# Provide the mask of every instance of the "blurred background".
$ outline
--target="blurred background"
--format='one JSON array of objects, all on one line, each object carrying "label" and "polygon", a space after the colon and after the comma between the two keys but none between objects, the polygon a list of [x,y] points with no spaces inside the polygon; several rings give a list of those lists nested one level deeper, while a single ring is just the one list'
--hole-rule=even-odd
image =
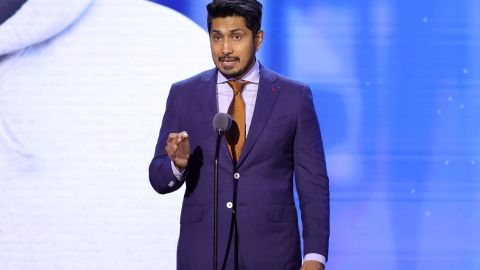
[{"label": "blurred background", "polygon": [[[480,270],[480,132],[480,71],[480,2],[473,0],[452,1],[374,0],[351,1],[281,0],[263,0],[265,40],[257,58],[268,68],[310,85],[322,131],[331,186],[331,246],[327,269],[411,270],[438,269]],[[28,12],[16,14],[0,26],[0,204],[0,269],[174,269],[179,214],[182,191],[165,196],[156,195],[148,182],[147,167],[152,157],[170,84],[213,66],[211,61],[206,30],[206,0],[158,0],[152,1],[74,0],[82,3],[70,20],[56,31],[9,50],[1,50],[24,30],[4,31],[16,23],[13,18],[23,16],[19,26],[45,25]],[[42,19],[52,16],[52,5],[63,5],[60,0],[46,0],[50,5]],[[21,10],[26,10],[35,1],[27,0]],[[60,10],[59,17],[73,13]]]}]

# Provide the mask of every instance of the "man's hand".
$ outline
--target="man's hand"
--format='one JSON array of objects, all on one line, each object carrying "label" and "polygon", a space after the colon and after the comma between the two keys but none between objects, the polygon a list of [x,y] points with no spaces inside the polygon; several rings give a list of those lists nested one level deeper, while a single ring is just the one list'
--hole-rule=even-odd
[{"label": "man's hand", "polygon": [[303,265],[300,270],[324,270],[325,268],[323,264],[317,261],[312,260],[308,260],[304,262]]},{"label": "man's hand", "polygon": [[169,157],[173,162],[176,167],[179,171],[186,169],[188,162],[190,151],[190,147],[187,132],[184,131],[179,133],[170,133],[167,139],[167,144],[165,149]]}]

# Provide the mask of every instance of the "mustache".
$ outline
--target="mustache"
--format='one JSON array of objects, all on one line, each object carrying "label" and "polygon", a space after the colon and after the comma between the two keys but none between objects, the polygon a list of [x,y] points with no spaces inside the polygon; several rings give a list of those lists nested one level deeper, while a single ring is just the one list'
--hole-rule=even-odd
[{"label": "mustache", "polygon": [[221,61],[238,61],[239,59],[239,57],[226,56],[222,56],[218,58],[220,62]]}]

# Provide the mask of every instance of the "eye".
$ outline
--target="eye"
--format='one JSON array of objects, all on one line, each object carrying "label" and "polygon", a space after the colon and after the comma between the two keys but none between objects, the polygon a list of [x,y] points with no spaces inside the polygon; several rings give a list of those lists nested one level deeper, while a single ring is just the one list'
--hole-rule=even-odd
[{"label": "eye", "polygon": [[241,35],[234,35],[233,38],[233,40],[237,40],[237,41],[241,39]]},{"label": "eye", "polygon": [[213,35],[212,38],[214,41],[218,41],[222,39],[220,35]]}]

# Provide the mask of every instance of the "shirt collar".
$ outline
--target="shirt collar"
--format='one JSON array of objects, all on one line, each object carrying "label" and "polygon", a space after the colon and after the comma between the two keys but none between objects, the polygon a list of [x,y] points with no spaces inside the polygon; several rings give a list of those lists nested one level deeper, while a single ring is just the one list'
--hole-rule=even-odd
[{"label": "shirt collar", "polygon": [[[258,84],[259,82],[260,77],[259,70],[259,64],[258,60],[256,60],[254,65],[241,79],[241,80],[245,80],[250,82],[251,83]],[[217,73],[217,84],[221,84],[227,82],[229,79],[224,76],[219,70]]]}]

